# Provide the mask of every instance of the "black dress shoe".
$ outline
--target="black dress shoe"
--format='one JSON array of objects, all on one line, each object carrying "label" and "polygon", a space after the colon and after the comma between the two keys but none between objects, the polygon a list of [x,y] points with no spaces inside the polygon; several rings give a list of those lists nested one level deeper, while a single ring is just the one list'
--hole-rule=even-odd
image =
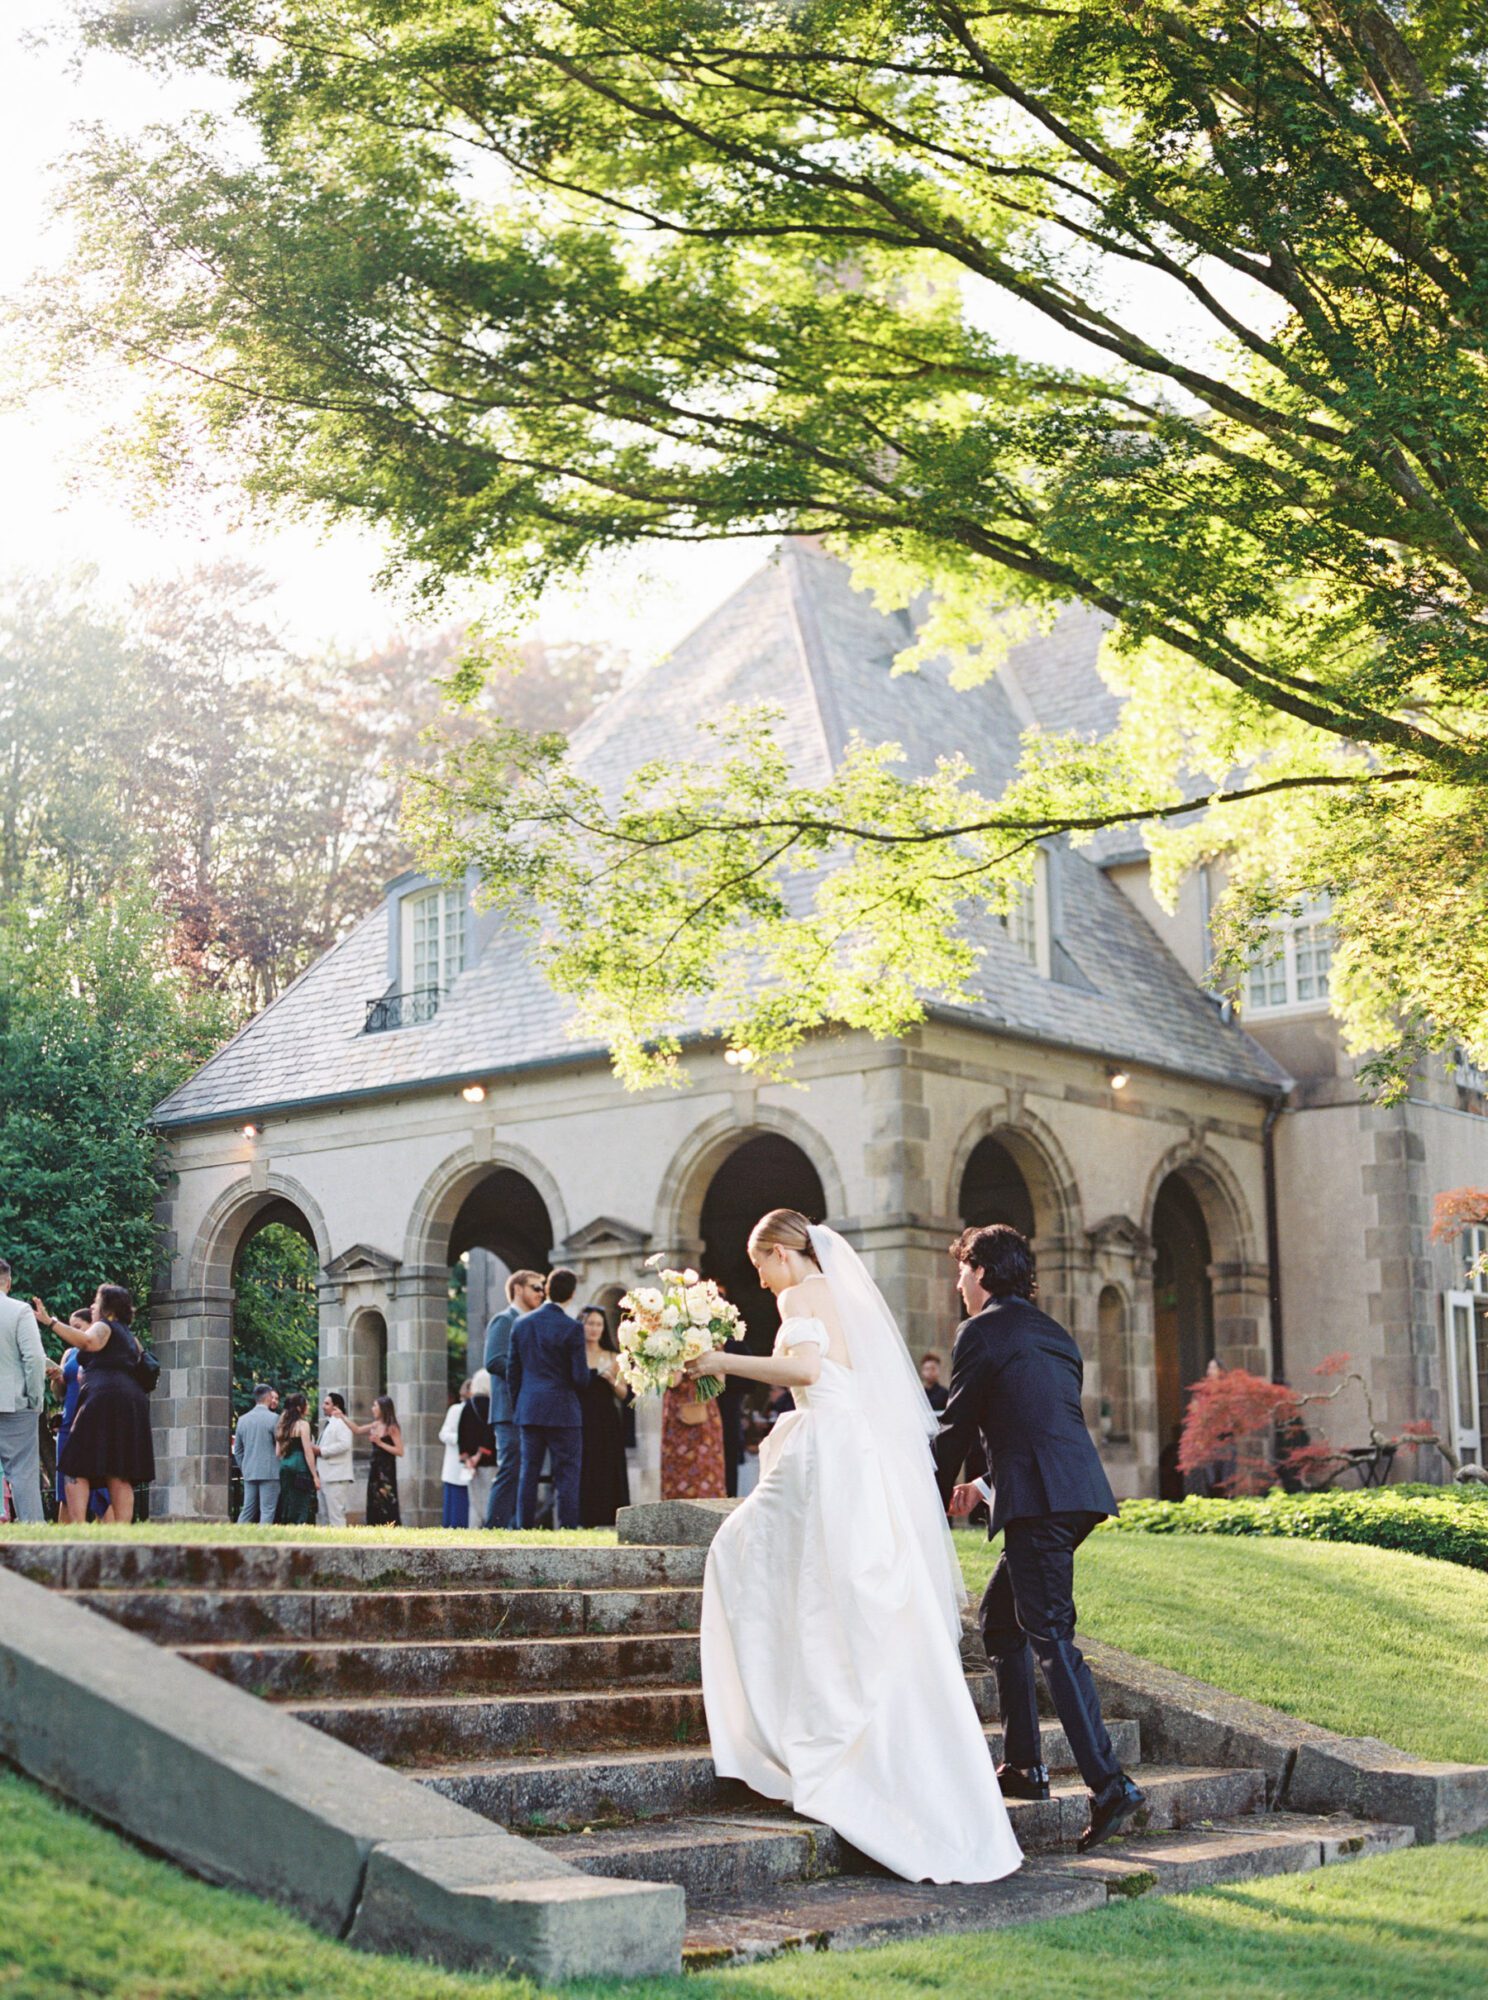
[{"label": "black dress shoe", "polygon": [[1005,1763],[998,1766],[996,1774],[1003,1796],[1010,1799],[1047,1801],[1051,1795],[1048,1768],[1040,1765],[1023,1770]]},{"label": "black dress shoe", "polygon": [[1101,1794],[1092,1796],[1090,1821],[1078,1841],[1079,1851],[1085,1852],[1108,1840],[1147,1803],[1145,1795],[1128,1776],[1122,1773],[1112,1780]]}]

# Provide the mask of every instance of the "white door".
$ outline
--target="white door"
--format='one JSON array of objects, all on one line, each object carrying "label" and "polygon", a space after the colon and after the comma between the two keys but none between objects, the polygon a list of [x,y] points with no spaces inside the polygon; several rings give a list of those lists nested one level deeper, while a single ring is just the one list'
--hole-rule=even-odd
[{"label": "white door", "polygon": [[1464,1463],[1481,1463],[1481,1416],[1479,1404],[1476,1345],[1475,1298],[1471,1291],[1445,1293],[1447,1380],[1451,1431],[1457,1453]]}]

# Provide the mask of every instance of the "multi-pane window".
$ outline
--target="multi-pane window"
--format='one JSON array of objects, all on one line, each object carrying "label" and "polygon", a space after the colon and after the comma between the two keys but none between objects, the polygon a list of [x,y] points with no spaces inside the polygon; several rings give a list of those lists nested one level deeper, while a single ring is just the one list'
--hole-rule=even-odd
[{"label": "multi-pane window", "polygon": [[417,992],[445,992],[463,968],[465,945],[465,896],[462,888],[444,888],[423,893],[412,902],[412,989]]},{"label": "multi-pane window", "polygon": [[1329,901],[1325,898],[1308,902],[1295,917],[1283,919],[1272,926],[1266,948],[1250,968],[1246,983],[1246,1007],[1249,1012],[1327,1001],[1329,994],[1333,941]]},{"label": "multi-pane window", "polygon": [[1034,884],[1030,882],[1021,886],[1016,900],[1001,917],[1012,946],[1031,964],[1038,965],[1038,939],[1037,904]]}]

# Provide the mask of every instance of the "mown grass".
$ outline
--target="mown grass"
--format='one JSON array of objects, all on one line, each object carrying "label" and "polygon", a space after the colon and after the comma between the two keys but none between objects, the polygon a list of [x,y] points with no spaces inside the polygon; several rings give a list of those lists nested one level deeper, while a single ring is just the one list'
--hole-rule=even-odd
[{"label": "mown grass", "polygon": [[[1282,1540],[1195,1537],[1098,1531],[1075,1559],[1080,1632],[1347,1735],[1372,1735],[1424,1757],[1488,1763],[1488,1575],[1453,1564],[1361,1546]],[[1001,1548],[962,1534],[956,1538],[969,1588],[979,1593]]]},{"label": "mown grass", "polygon": [[529,1981],[454,1975],[409,1961],[362,1957],[259,1901],[194,1881],[64,1808],[15,1776],[0,1774],[0,1879],[4,1884],[0,1947],[0,1995],[10,2000],[329,2000],[543,2000],[555,1993],[654,2000],[941,2000],[986,1994],[1005,2000],[1109,2000],[1112,1994],[1167,2000],[1426,2000],[1488,1990],[1488,1845],[1480,1839],[1165,1901],[1126,1903],[1095,1914],[1010,1931],[959,1936],[841,1955],[810,1953],[731,1971],[630,1983],[585,1981],[557,1990]]}]

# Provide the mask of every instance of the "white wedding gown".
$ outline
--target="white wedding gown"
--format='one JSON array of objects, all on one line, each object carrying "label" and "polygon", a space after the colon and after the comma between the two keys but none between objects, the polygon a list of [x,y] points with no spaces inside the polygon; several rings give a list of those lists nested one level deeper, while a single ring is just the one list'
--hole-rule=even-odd
[{"label": "white wedding gown", "polygon": [[860,1852],[907,1880],[983,1883],[1010,1874],[1022,1861],[930,1564],[863,1410],[855,1371],[827,1358],[828,1331],[820,1319],[789,1318],[780,1325],[775,1352],[816,1343],[823,1355],[818,1383],[793,1392],[797,1408],[779,1421],[761,1449],[759,1486],[727,1519],[713,1541],[707,1561],[701,1627],[702,1684],[716,1770],[831,1827]]}]

